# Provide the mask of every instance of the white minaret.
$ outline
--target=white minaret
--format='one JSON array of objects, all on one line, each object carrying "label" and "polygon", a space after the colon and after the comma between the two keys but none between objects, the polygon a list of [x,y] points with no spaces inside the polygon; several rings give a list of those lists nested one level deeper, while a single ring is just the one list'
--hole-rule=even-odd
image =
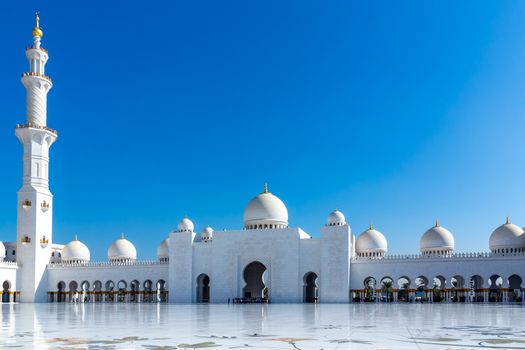
[{"label": "white minaret", "polygon": [[22,75],[21,81],[26,89],[27,99],[26,124],[20,124],[16,126],[16,135],[23,146],[23,186],[18,192],[17,227],[17,242],[16,259],[19,265],[18,277],[21,302],[46,302],[47,286],[46,267],[50,260],[51,254],[52,232],[52,195],[49,189],[48,181],[49,159],[49,149],[57,137],[57,132],[46,127],[47,94],[52,86],[51,79],[45,75],[45,65],[48,59],[48,53],[40,46],[43,33],[39,26],[39,17],[37,12],[36,19],[36,25],[32,32],[34,44],[26,49],[26,56],[30,65],[30,70]]}]

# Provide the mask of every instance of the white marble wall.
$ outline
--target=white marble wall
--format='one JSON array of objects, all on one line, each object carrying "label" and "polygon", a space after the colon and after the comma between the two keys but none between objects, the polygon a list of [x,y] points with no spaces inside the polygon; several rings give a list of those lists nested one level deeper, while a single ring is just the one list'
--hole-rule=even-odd
[{"label": "white marble wall", "polygon": [[320,301],[331,303],[345,303],[349,301],[349,292],[348,288],[350,279],[350,264],[352,237],[350,228],[347,224],[340,226],[327,226],[323,227],[321,237],[322,241],[321,260],[320,289]]},{"label": "white marble wall", "polygon": [[193,295],[195,282],[193,276],[193,245],[195,238],[195,232],[172,232],[170,235],[169,258],[170,256],[169,273],[169,284],[171,287],[169,298],[170,302],[185,303],[191,303]]}]

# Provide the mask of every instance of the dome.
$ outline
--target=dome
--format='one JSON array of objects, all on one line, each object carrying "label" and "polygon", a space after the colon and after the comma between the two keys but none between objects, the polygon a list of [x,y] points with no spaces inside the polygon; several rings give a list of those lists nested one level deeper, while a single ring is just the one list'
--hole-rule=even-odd
[{"label": "dome", "polygon": [[335,210],[329,214],[328,219],[328,226],[340,226],[346,224],[345,217],[343,213],[337,209]]},{"label": "dome", "polygon": [[178,223],[178,232],[193,232],[194,230],[194,225],[192,221],[189,218],[185,217]]},{"label": "dome", "polygon": [[208,227],[204,228],[201,234],[201,237],[202,241],[210,241],[212,240],[213,230],[210,226],[206,226]]},{"label": "dome", "polygon": [[64,246],[61,253],[62,261],[67,262],[88,262],[90,259],[90,252],[88,248],[85,244],[78,240],[77,236],[75,235],[74,239],[68,243]]},{"label": "dome", "polygon": [[494,230],[490,237],[489,243],[489,247],[492,252],[499,253],[506,253],[520,251],[525,251],[525,231],[517,225],[510,223],[508,217],[506,223],[500,226]]},{"label": "dome", "polygon": [[135,260],[137,255],[136,248],[131,242],[124,238],[124,234],[122,234],[120,238],[114,242],[112,244],[108,249],[108,258],[110,261]]},{"label": "dome", "polygon": [[356,251],[359,256],[365,256],[369,257],[378,256],[384,256],[387,251],[387,241],[384,235],[380,231],[374,230],[371,224],[369,229],[360,234],[356,241]]},{"label": "dome", "polygon": [[0,240],[0,261],[3,260],[6,256],[6,249],[3,243]]},{"label": "dome", "polygon": [[284,203],[277,197],[268,191],[267,185],[265,183],[264,191],[249,202],[244,211],[244,225],[245,229],[283,228],[288,227],[288,212]]},{"label": "dome", "polygon": [[451,232],[445,228],[440,226],[438,222],[436,222],[435,226],[427,230],[423,235],[420,240],[420,248],[421,254],[449,254],[454,250],[455,244],[454,238]]},{"label": "dome", "polygon": [[166,238],[160,243],[157,249],[157,258],[160,260],[164,260],[169,258],[169,238]]}]

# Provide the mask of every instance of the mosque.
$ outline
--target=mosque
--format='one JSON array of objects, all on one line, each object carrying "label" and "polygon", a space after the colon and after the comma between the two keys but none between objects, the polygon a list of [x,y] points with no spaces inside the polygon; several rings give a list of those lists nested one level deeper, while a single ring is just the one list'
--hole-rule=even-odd
[{"label": "mosque", "polygon": [[289,227],[286,205],[265,186],[262,192],[249,201],[244,211],[244,224],[242,229],[214,231],[209,225],[198,234],[192,221],[186,217],[179,221],[177,228],[164,239],[160,235],[156,261],[138,261],[136,247],[122,235],[108,247],[108,261],[90,262],[90,249],[76,237],[65,245],[53,243],[52,226],[53,197],[49,189],[49,148],[57,140],[57,132],[47,126],[47,94],[52,87],[52,79],[44,72],[49,55],[41,45],[43,34],[37,14],[35,27],[32,32],[33,44],[25,50],[30,70],[22,75],[21,80],[27,95],[27,110],[25,124],[16,125],[15,133],[23,147],[23,184],[18,192],[16,241],[0,243],[0,276],[2,303],[19,302],[48,302],[115,303],[119,302],[230,303],[295,303],[310,302],[333,303],[366,302],[505,302],[522,303],[525,291],[521,275],[525,274],[525,230],[507,220],[492,232],[489,239],[489,251],[480,253],[456,253],[454,235],[437,222],[420,236],[420,253],[411,255],[388,255],[387,238],[372,226],[355,236],[341,211],[336,210],[329,214],[326,223],[321,227],[319,237],[313,237],[298,227]]}]

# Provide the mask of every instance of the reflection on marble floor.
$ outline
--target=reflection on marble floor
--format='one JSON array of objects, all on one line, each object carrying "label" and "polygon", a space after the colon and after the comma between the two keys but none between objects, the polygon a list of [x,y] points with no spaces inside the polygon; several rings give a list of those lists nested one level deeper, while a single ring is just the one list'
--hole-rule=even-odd
[{"label": "reflection on marble floor", "polygon": [[159,350],[178,349],[324,349],[525,349],[525,308],[519,305],[443,304],[373,304],[323,305],[302,304],[282,305],[199,305],[133,304],[0,304],[0,348],[5,349],[141,349]]}]

